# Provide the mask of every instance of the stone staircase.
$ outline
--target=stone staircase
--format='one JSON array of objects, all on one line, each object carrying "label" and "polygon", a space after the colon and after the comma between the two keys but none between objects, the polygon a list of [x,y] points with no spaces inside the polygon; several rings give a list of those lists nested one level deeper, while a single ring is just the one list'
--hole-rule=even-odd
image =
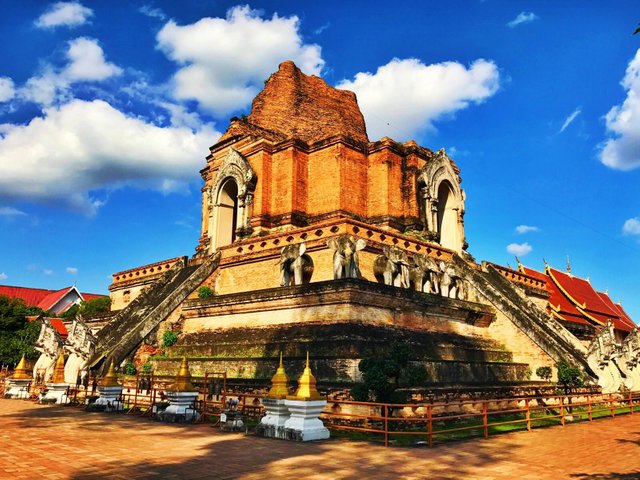
[{"label": "stone staircase", "polygon": [[218,266],[221,255],[217,254],[198,265],[189,265],[186,257],[171,268],[159,279],[116,315],[111,322],[96,334],[96,343],[95,354],[89,365],[96,366],[103,372],[112,361],[117,365],[130,355],[151,331],[155,328],[197,288]]},{"label": "stone staircase", "polygon": [[461,257],[454,256],[453,262],[466,274],[466,280],[483,296],[505,315],[525,334],[556,361],[564,361],[584,368],[586,372],[591,372],[586,360],[586,349],[579,340],[558,322],[528,299],[524,293],[501,275],[489,264],[483,264],[482,270],[470,267]]}]

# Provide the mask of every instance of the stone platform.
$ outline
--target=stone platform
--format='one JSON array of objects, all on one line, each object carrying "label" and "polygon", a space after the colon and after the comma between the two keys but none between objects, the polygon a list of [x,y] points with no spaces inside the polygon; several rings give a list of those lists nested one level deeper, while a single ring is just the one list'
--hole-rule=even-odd
[{"label": "stone platform", "polygon": [[208,425],[190,425],[160,424],[141,417],[85,413],[77,409],[61,406],[43,407],[32,403],[0,399],[0,477],[21,480],[37,478],[78,479],[131,478],[202,479],[211,478],[212,471],[219,480],[232,479],[249,480],[290,478],[333,479],[365,478],[370,479],[406,478],[509,480],[628,480],[640,478],[640,415],[624,416],[587,423],[540,429],[428,448],[389,448],[361,441],[331,440],[310,444],[269,440],[241,434],[222,433]]}]

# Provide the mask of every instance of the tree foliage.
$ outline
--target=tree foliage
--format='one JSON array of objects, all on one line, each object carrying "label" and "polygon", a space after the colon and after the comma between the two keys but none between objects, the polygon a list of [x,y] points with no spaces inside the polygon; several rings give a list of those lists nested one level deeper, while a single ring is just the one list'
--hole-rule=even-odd
[{"label": "tree foliage", "polygon": [[558,375],[558,382],[563,385],[566,393],[569,393],[570,390],[575,387],[579,387],[584,385],[584,375],[581,369],[573,365],[571,365],[565,362],[560,362],[556,364]]},{"label": "tree foliage", "polygon": [[24,353],[28,358],[33,359],[38,355],[34,348],[34,344],[38,337],[41,325],[40,322],[27,322],[26,317],[47,314],[39,308],[27,306],[22,299],[12,298],[0,295],[0,364],[16,365]]},{"label": "tree foliage", "polygon": [[394,402],[400,402],[405,400],[398,394],[397,390],[402,387],[418,386],[425,383],[427,376],[425,369],[421,366],[417,366],[410,363],[413,354],[410,344],[395,342],[383,355],[364,359],[359,364],[359,369],[362,373],[362,382],[352,389],[352,394],[355,399],[361,401]]},{"label": "tree foliage", "polygon": [[536,375],[540,378],[544,380],[549,381],[552,377],[552,368],[549,366],[543,366],[536,369]]},{"label": "tree foliage", "polygon": [[61,318],[72,319],[79,313],[85,317],[92,317],[100,314],[110,312],[111,300],[109,296],[103,296],[87,301],[83,301],[78,305],[74,305],[68,310],[60,315]]}]

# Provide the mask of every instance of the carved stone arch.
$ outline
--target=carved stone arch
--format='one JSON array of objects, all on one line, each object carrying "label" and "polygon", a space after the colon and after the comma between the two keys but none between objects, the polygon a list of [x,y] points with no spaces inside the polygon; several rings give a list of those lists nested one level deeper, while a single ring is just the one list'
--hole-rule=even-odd
[{"label": "carved stone arch", "polygon": [[442,148],[427,162],[418,175],[418,190],[421,194],[421,209],[429,236],[445,247],[460,252],[466,247],[464,232],[464,211],[465,193],[460,187],[461,180],[458,169]]},{"label": "carved stone arch", "polygon": [[[253,198],[257,181],[257,177],[249,162],[236,150],[231,147],[217,171],[210,188],[207,193],[207,201],[209,208],[209,226],[210,246],[211,252],[241,236],[248,236],[251,232],[250,220],[252,213]],[[232,238],[224,241],[219,241],[219,232],[223,229],[230,229],[228,225],[222,223],[233,223],[234,232]],[[229,208],[229,204],[223,204],[223,198],[227,198],[227,203],[233,202],[233,218],[229,219],[229,214],[223,211],[223,207]],[[236,186],[233,188],[228,187],[232,182]]]}]

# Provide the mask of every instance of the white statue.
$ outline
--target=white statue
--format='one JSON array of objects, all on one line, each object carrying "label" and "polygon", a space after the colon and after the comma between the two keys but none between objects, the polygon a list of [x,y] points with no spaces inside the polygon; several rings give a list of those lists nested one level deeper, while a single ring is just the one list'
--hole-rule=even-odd
[{"label": "white statue", "polygon": [[636,326],[624,340],[622,344],[620,356],[616,360],[617,365],[625,376],[624,383],[626,388],[630,390],[636,390],[640,389],[640,329]]},{"label": "white statue", "polygon": [[[38,351],[42,353],[34,365],[33,374],[37,380],[48,381],[52,375],[55,364],[62,350],[62,340],[57,330],[53,327],[49,318],[41,318],[42,325],[39,336],[34,347]],[[39,375],[44,375],[39,379]]]},{"label": "white statue", "polygon": [[599,330],[589,346],[587,356],[587,361],[591,369],[598,377],[598,383],[602,388],[602,393],[613,393],[618,391],[622,384],[622,378],[616,362],[617,357],[620,355],[620,347],[615,341],[615,336],[613,326],[611,321],[607,321],[606,325]]},{"label": "white statue", "polygon": [[71,384],[76,384],[78,379],[78,375],[86,368],[95,351],[95,338],[79,313],[74,320],[63,348],[70,354],[65,365],[65,382]]}]

